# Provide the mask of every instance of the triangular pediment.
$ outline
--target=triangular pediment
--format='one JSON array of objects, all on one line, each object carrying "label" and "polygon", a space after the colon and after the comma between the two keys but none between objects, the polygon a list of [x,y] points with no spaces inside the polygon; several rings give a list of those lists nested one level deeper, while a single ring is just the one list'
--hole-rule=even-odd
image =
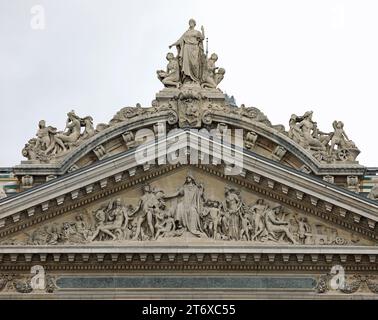
[{"label": "triangular pediment", "polygon": [[[241,176],[237,178],[221,174],[222,170],[216,171],[216,166],[209,167],[195,166],[168,166],[158,171],[152,171],[150,175],[142,174],[124,188],[113,186],[110,192],[110,183],[102,190],[93,189],[94,197],[80,202],[79,192],[75,200],[70,199],[71,207],[65,213],[34,224],[33,226],[3,238],[2,244],[29,245],[46,245],[50,246],[71,245],[97,246],[101,245],[126,246],[133,246],[141,244],[183,245],[235,245],[235,244],[255,246],[320,246],[373,245],[374,241],[340,224],[330,222],[317,216],[305,207],[300,207],[300,201],[282,201],[270,192],[272,179],[265,188],[261,185],[261,181],[248,184]],[[192,182],[185,182],[191,176]],[[143,190],[147,185],[150,190]]]}]

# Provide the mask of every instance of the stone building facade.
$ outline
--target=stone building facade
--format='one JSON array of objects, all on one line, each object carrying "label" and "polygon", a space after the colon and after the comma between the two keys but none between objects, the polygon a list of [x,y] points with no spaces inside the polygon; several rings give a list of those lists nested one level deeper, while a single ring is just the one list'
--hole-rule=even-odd
[{"label": "stone building facade", "polygon": [[238,106],[217,87],[226,74],[225,69],[216,67],[218,55],[207,53],[204,47],[205,30],[197,31],[195,21],[191,19],[189,29],[171,47],[177,47],[177,55],[169,52],[167,69],[157,71],[157,76],[164,86],[149,107],[136,106],[121,108],[108,123],[95,125],[91,116],[80,117],[72,110],[67,115],[67,126],[62,132],[40,120],[36,136],[28,141],[21,153],[28,159],[10,169],[0,169],[1,198],[0,203],[0,298],[157,298],[274,298],[326,299],[341,298],[378,298],[377,244],[378,240],[378,186],[375,169],[363,167],[357,160],[360,150],[348,137],[342,121],[336,120],[330,133],[321,132],[311,111],[298,115],[288,115],[288,127],[273,124],[261,110],[243,105]]}]

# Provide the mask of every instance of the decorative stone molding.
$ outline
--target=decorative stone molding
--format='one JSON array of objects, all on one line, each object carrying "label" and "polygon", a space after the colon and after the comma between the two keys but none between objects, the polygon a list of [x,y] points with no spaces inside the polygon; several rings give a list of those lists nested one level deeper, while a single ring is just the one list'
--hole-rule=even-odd
[{"label": "decorative stone molding", "polygon": [[98,159],[101,160],[106,156],[106,150],[104,146],[102,145],[101,145],[97,147],[93,150]]},{"label": "decorative stone molding", "polygon": [[[255,158],[251,155],[246,157],[245,162],[247,174],[247,180],[248,178],[248,171],[253,167],[253,179],[256,179],[261,174],[256,174],[256,168],[259,168],[257,171],[266,175],[270,176],[275,175],[275,181],[280,184],[284,183],[288,187],[295,189],[297,188],[298,184],[302,184],[301,180],[293,181],[298,178],[301,179],[300,176],[293,171],[288,176],[287,173],[283,173],[286,169],[281,165],[277,163],[271,162],[259,158]],[[133,159],[133,154],[128,153],[128,154],[113,158],[108,162],[105,161],[101,166],[96,165],[103,175],[102,174],[102,178],[107,176],[112,177],[118,172],[114,172],[114,168],[121,168],[122,164],[116,159],[123,159],[128,163],[129,169],[125,168],[131,178],[136,172],[136,168],[131,166],[127,159],[129,158]],[[374,220],[374,210],[369,208],[370,204],[366,207],[366,204],[362,205],[362,198],[358,197],[360,204],[356,205],[353,205],[355,209],[355,213],[361,216],[364,216],[370,220]],[[307,194],[312,195],[318,194],[318,193],[323,194],[320,198],[320,200],[328,202],[331,201],[331,204],[335,199],[339,199],[342,194],[341,190],[336,188],[336,190],[332,191],[333,188],[327,187],[327,193],[331,193],[336,191],[338,194],[337,196],[327,197],[324,198],[323,189],[316,190],[306,191]],[[45,187],[50,188],[56,190],[51,194],[51,198],[53,199],[61,195],[53,195],[60,188],[56,189],[59,184],[63,184],[61,185],[64,186],[64,192],[67,193],[67,185],[65,179],[60,178],[50,182],[51,185]],[[94,181],[98,181],[102,179],[98,174],[94,174],[92,178],[86,177],[85,181],[79,183],[85,183],[85,185],[91,185]],[[5,210],[10,213],[13,210],[17,208],[15,200],[17,200],[21,196],[20,200],[25,196],[21,194],[12,199],[12,207]],[[78,179],[75,177],[85,176],[85,170],[81,170],[77,175],[72,175],[68,177],[69,180],[74,179]],[[357,232],[363,232],[363,234],[368,235],[370,231],[366,231],[364,228],[358,227],[352,229]],[[311,184],[311,177],[307,177],[306,182],[309,178],[308,184],[313,189],[317,184]],[[248,157],[253,157],[253,163],[252,167],[249,167],[248,162]],[[331,218],[329,216],[319,213],[315,213],[325,219],[329,220]],[[346,199],[350,198],[354,198],[349,194],[341,197],[346,197],[345,200],[347,200],[350,206],[353,203]],[[0,216],[3,209],[4,210],[6,202],[0,203]],[[261,163],[262,165],[265,161],[267,167],[261,171],[262,167],[260,168],[259,167]],[[102,166],[108,166],[112,171],[108,172],[102,168]],[[349,228],[350,224],[348,223],[342,223],[342,226]],[[70,182],[70,185],[76,185],[80,182]],[[32,203],[28,203],[31,207],[35,207],[37,205]],[[91,168],[88,168],[89,172],[94,173]],[[280,201],[285,201],[285,199],[280,198]],[[287,182],[293,180],[291,184]],[[38,190],[38,188],[34,191],[33,189],[33,193]],[[366,209],[361,210],[362,206]],[[281,179],[283,174],[285,178]],[[121,170],[117,173],[124,171],[125,170]],[[304,192],[303,189],[298,191]],[[371,214],[366,214],[371,211]],[[370,230],[372,229],[365,226]],[[234,179],[232,176],[230,179]],[[340,204],[336,204],[337,207]],[[207,167],[202,167],[205,169]],[[24,194],[27,196],[29,194]],[[23,209],[27,210],[28,208]]]},{"label": "decorative stone molding", "polygon": [[3,293],[18,293],[22,294],[41,293],[53,293],[57,287],[55,283],[55,277],[48,275],[46,275],[44,279],[45,283],[45,289],[39,290],[33,289],[32,281],[32,277],[29,275],[2,274],[1,274],[0,277],[0,295]]},{"label": "decorative stone molding", "polygon": [[28,175],[24,176],[23,176],[21,181],[22,183],[22,187],[25,188],[29,188],[33,186],[33,181],[34,181],[32,176]]},{"label": "decorative stone molding", "polygon": [[245,147],[248,149],[253,149],[255,147],[257,139],[258,139],[258,135],[254,132],[248,132],[245,139]]},{"label": "decorative stone molding", "polygon": [[323,179],[325,181],[329,183],[334,184],[334,177],[332,176],[326,175],[328,176],[324,176]]},{"label": "decorative stone molding", "polygon": [[362,292],[369,293],[378,294],[378,280],[377,276],[372,276],[360,275],[356,274],[348,278],[348,280],[344,283],[340,283],[339,287],[336,289],[331,288],[330,284],[332,275],[328,274],[326,275],[322,275],[319,279],[317,285],[315,289],[317,293],[322,294],[326,294],[335,291],[345,294],[351,295],[361,291]]}]

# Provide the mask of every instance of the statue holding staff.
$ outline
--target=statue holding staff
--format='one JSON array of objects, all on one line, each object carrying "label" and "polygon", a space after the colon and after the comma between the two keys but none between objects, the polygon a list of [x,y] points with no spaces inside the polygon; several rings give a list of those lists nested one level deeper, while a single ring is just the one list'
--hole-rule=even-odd
[{"label": "statue holding staff", "polygon": [[189,29],[183,34],[181,38],[170,46],[169,45],[170,50],[175,45],[178,51],[178,56],[180,64],[181,72],[182,83],[192,82],[200,84],[202,80],[203,74],[203,61],[206,60],[203,46],[203,42],[205,38],[204,29],[205,28],[201,27],[201,32],[195,29],[196,25],[196,21],[192,18],[189,22]]}]

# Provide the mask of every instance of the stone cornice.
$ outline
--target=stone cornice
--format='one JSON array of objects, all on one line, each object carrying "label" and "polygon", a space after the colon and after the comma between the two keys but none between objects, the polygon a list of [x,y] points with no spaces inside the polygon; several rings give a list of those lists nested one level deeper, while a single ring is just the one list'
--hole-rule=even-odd
[{"label": "stone cornice", "polygon": [[48,254],[58,253],[67,254],[71,253],[80,254],[90,254],[94,253],[99,254],[108,254],[115,253],[124,254],[129,253],[144,254],[153,254],[157,253],[172,254],[199,253],[208,254],[212,253],[225,254],[229,253],[242,254],[268,254],[272,253],[281,255],[286,254],[319,254],[324,255],[328,254],[343,255],[353,255],[357,254],[364,255],[378,255],[378,247],[364,246],[337,246],[295,245],[297,246],[280,244],[274,245],[257,245],[246,242],[237,242],[237,244],[233,244],[229,242],[216,241],[214,244],[204,243],[199,244],[198,241],[186,242],[183,244],[173,241],[167,244],[156,242],[155,243],[138,241],[130,241],[126,244],[122,243],[115,245],[115,243],[103,244],[79,245],[58,245],[52,246],[44,245],[22,246],[0,246],[0,254],[39,254],[43,253]]},{"label": "stone cornice", "polygon": [[116,272],[139,271],[215,271],[219,270],[236,272],[240,271],[291,272],[322,273],[327,272],[335,265],[343,265],[346,271],[351,272],[378,272],[377,259],[378,249],[369,247],[342,247],[332,246],[328,247],[312,246],[261,246],[220,244],[222,245],[199,245],[188,243],[180,246],[176,244],[158,245],[147,245],[141,243],[117,246],[113,245],[69,246],[4,246],[0,248],[0,270],[5,271],[10,270],[14,272],[30,270],[30,265],[41,264],[50,272],[91,271]]}]

